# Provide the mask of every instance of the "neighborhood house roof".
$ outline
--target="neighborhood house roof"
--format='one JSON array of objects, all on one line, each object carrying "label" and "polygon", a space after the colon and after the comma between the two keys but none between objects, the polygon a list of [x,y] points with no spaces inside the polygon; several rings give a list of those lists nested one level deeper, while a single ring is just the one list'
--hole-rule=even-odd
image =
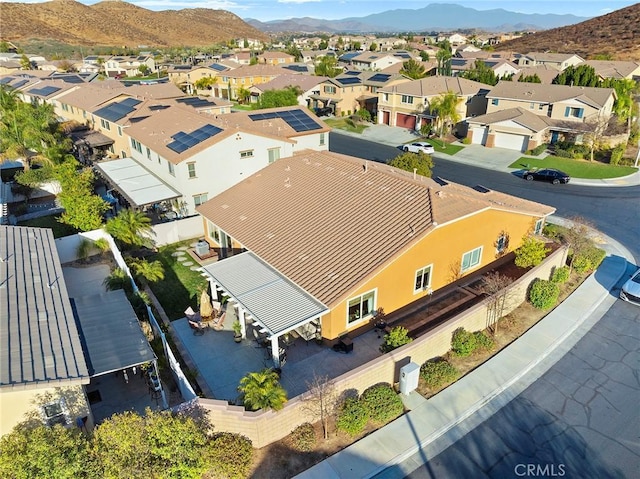
[{"label": "neighborhood house roof", "polygon": [[53,235],[51,229],[0,225],[0,350],[0,387],[12,387],[42,384],[68,384],[72,381],[88,382],[88,373],[78,330],[69,299]]},{"label": "neighborhood house roof", "polygon": [[360,282],[438,225],[490,208],[541,216],[554,211],[550,207],[490,191],[484,193],[452,184],[444,186],[429,178],[418,176],[381,164],[334,153],[305,150],[290,157],[281,159],[198,207],[200,213],[276,270],[327,306],[332,307]]},{"label": "neighborhood house roof", "polygon": [[554,103],[573,99],[577,99],[597,108],[603,107],[611,96],[616,91],[610,88],[584,87],[580,86],[558,85],[553,84],[549,85],[533,83],[506,81],[501,81],[485,96],[489,99],[496,98],[511,99],[523,101],[550,103]]},{"label": "neighborhood house roof", "polygon": [[490,86],[474,81],[458,77],[449,77],[440,76],[436,77],[427,77],[417,80],[410,81],[385,88],[381,88],[379,92],[385,92],[423,97],[437,96],[444,93],[453,92],[458,95],[465,96],[469,96],[474,95],[481,91],[488,91]]},{"label": "neighborhood house roof", "polygon": [[519,108],[513,108],[502,110],[483,115],[467,119],[468,123],[487,125],[498,123],[510,120],[518,124],[535,132],[542,131],[556,123],[544,116],[537,115],[525,109]]}]

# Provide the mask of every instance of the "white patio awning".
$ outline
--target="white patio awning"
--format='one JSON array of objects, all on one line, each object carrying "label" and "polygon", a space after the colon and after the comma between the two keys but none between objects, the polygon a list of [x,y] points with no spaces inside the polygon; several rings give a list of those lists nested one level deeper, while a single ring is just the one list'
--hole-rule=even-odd
[{"label": "white patio awning", "polygon": [[269,336],[279,336],[313,320],[330,311],[325,305],[298,286],[283,276],[276,270],[263,261],[252,252],[248,251],[203,267],[203,269],[222,290],[230,295],[249,315],[266,329]]},{"label": "white patio awning", "polygon": [[123,195],[132,206],[139,207],[181,197],[182,195],[170,187],[157,177],[147,170],[141,165],[131,158],[124,158],[115,160],[99,162],[94,164],[97,169],[113,186],[117,191]]}]

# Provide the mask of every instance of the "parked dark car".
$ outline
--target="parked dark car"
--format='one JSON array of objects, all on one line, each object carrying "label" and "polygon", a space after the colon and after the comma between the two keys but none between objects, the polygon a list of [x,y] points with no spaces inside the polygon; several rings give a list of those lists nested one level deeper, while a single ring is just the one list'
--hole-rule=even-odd
[{"label": "parked dark car", "polygon": [[544,169],[539,169],[524,171],[523,178],[528,181],[536,180],[541,181],[546,181],[555,184],[563,183],[565,184],[570,181],[570,176],[562,171],[555,169],[548,168]]},{"label": "parked dark car", "polygon": [[321,108],[317,108],[315,109],[315,113],[318,117],[327,116],[333,115],[333,109],[330,107],[323,107]]}]

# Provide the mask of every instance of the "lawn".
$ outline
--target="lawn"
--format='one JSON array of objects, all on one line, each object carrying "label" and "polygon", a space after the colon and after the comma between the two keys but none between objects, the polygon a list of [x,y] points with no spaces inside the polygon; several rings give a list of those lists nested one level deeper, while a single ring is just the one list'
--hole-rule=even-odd
[{"label": "lawn", "polygon": [[441,152],[450,155],[454,155],[458,152],[465,148],[463,146],[451,144],[446,142],[443,142],[437,139],[424,139],[420,141],[424,141],[434,146],[435,152]]},{"label": "lawn", "polygon": [[187,258],[195,264],[185,266],[178,261],[179,257],[173,255],[181,247],[188,246],[196,240],[191,240],[160,247],[158,253],[146,259],[150,261],[158,260],[163,264],[165,271],[165,279],[149,285],[171,321],[184,317],[184,311],[189,305],[197,311],[200,293],[207,285],[207,281],[200,272],[189,269],[196,264],[186,252],[182,258]]},{"label": "lawn", "polygon": [[530,157],[522,157],[508,167],[512,168],[526,169],[535,167],[540,168],[555,168],[561,170],[574,178],[595,179],[602,179],[623,177],[637,172],[637,168],[627,166],[611,165],[593,161],[564,158],[552,156],[548,156],[542,159]]},{"label": "lawn", "polygon": [[78,230],[66,224],[61,223],[57,221],[58,216],[52,215],[18,222],[18,226],[38,227],[43,228],[49,228],[53,230],[54,239],[72,235],[78,233]]},{"label": "lawn", "polygon": [[369,125],[365,124],[358,123],[354,123],[354,121],[349,118],[328,118],[323,120],[326,124],[333,128],[341,129],[346,131],[353,132],[361,134]]}]

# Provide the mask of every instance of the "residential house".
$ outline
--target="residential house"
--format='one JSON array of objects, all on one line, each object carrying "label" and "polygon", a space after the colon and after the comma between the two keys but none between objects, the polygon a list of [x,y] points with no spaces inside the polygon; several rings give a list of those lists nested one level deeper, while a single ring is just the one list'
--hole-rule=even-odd
[{"label": "residential house", "polygon": [[378,103],[378,123],[418,130],[424,122],[431,123],[435,118],[430,112],[429,106],[432,99],[449,92],[455,93],[460,99],[457,110],[459,117],[463,120],[468,117],[484,113],[486,109],[486,101],[485,96],[491,87],[481,83],[457,77],[437,76],[439,77],[427,77],[417,80],[413,80],[380,89]]},{"label": "residential house", "polygon": [[258,56],[258,63],[271,65],[276,66],[282,66],[286,64],[290,64],[295,62],[295,56],[283,52],[273,51],[266,51]]},{"label": "residential house", "polygon": [[520,71],[513,76],[511,81],[516,82],[522,77],[531,76],[537,75],[540,79],[542,84],[551,84],[553,81],[560,73],[555,67],[547,65],[541,64],[543,65],[531,66],[526,66],[520,67]]},{"label": "residential house", "polygon": [[593,67],[597,75],[602,79],[610,78],[615,79],[629,79],[640,83],[640,61],[621,61],[599,60],[587,60],[583,64]]},{"label": "residential house", "polygon": [[271,339],[276,358],[278,337],[288,332],[313,330],[316,337],[335,342],[346,334],[357,335],[371,328],[379,308],[391,313],[486,267],[508,252],[518,248],[526,235],[540,232],[548,215],[554,212],[553,208],[480,187],[476,189],[415,175],[379,163],[329,152],[302,151],[269,166],[196,208],[203,217],[206,240],[215,248],[233,247],[236,254],[204,268],[214,289],[229,297],[229,304],[238,310],[238,317],[259,325]]},{"label": "residential house", "polygon": [[459,58],[455,57],[451,59],[451,66],[452,76],[459,76],[470,70],[474,69],[476,65],[476,61],[482,61],[486,67],[493,71],[497,78],[509,77],[519,72],[522,68],[507,60],[501,59],[495,59]]},{"label": "residential house", "polygon": [[[176,85],[188,94],[193,94],[197,89],[195,85],[201,79],[206,78],[217,79],[218,76],[231,69],[228,65],[219,62],[215,62],[208,65],[200,65],[196,66],[186,65],[174,65],[167,70],[168,77],[170,82]],[[201,89],[197,92],[204,95],[204,89]]]},{"label": "residential house", "polygon": [[132,77],[139,75],[142,75],[141,67],[145,66],[152,73],[156,72],[156,64],[153,56],[149,55],[130,55],[126,56],[113,56],[107,59],[103,64],[105,75],[111,78]]},{"label": "residential house", "polygon": [[451,34],[442,34],[437,37],[437,42],[439,43],[445,41],[447,41],[453,46],[466,44],[468,41],[467,37],[458,33]]},{"label": "residential house", "polygon": [[291,73],[291,71],[278,66],[259,64],[254,65],[244,65],[236,69],[224,72],[216,77],[217,82],[213,87],[213,92],[214,96],[233,100],[238,97],[237,91],[241,88],[249,89],[253,85],[257,85],[271,81],[281,75]]},{"label": "residential house", "polygon": [[403,58],[389,53],[385,53],[365,52],[350,58],[350,64],[352,68],[360,70],[378,71],[400,62],[405,61]]},{"label": "residential house", "polygon": [[518,58],[518,66],[528,66],[547,65],[556,68],[560,71],[564,70],[569,66],[576,66],[585,61],[581,57],[575,54],[556,53],[536,52],[531,52]]},{"label": "residential house", "polygon": [[377,51],[382,52],[387,52],[395,50],[399,48],[404,48],[407,46],[407,42],[404,38],[394,37],[382,37],[378,38],[374,38],[370,40],[370,43],[374,43],[378,46]]},{"label": "residential house", "polygon": [[283,74],[273,80],[250,87],[251,97],[250,101],[256,103],[259,99],[260,95],[266,91],[271,90],[281,90],[288,87],[295,87],[299,88],[301,93],[298,97],[298,103],[300,106],[309,107],[313,101],[311,95],[320,95],[322,84],[330,79],[328,77],[303,74]]},{"label": "residential house", "polygon": [[[473,143],[524,151],[544,142],[554,142],[564,137],[580,139],[582,134],[590,129],[596,123],[606,123],[611,116],[614,102],[616,97],[615,90],[607,88],[575,87],[564,85],[548,85],[507,81],[501,81],[486,95],[487,103],[486,115],[468,119],[469,129],[467,134]],[[548,127],[543,128],[543,124],[533,119],[531,115],[541,116]]]},{"label": "residential house", "polygon": [[2,75],[13,74],[21,71],[21,65],[19,61],[0,61],[0,76]]}]

